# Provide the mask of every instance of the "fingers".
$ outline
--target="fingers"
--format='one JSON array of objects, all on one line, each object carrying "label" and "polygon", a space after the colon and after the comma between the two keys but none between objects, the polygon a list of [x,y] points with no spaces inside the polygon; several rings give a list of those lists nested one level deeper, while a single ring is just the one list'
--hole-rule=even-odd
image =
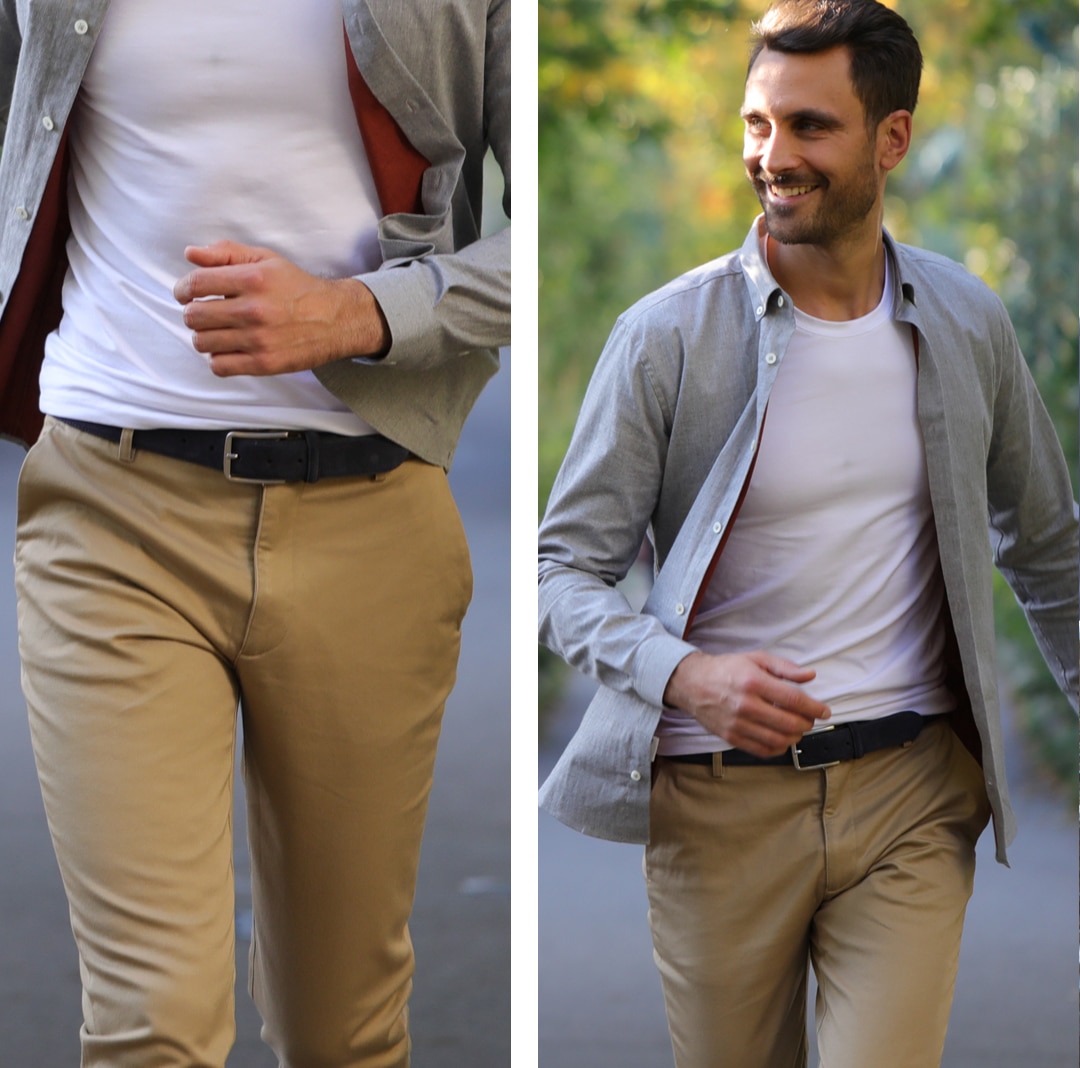
[{"label": "fingers", "polygon": [[240,375],[251,376],[265,376],[283,373],[290,368],[284,368],[265,355],[242,352],[215,352],[209,357],[208,364],[213,374],[218,377],[228,377]]},{"label": "fingers", "polygon": [[816,672],[813,668],[804,667],[788,659],[763,651],[757,651],[747,654],[755,663],[774,676],[795,682],[804,683],[812,680],[816,676]]},{"label": "fingers", "polygon": [[251,246],[228,240],[220,240],[205,246],[187,246],[184,251],[185,259],[199,267],[225,266],[235,264],[256,262],[274,255],[270,250],[255,246]]},{"label": "fingers", "polygon": [[248,289],[243,283],[238,283],[237,292],[220,295],[232,299],[196,299],[185,305],[183,311],[183,320],[186,327],[199,334],[205,343],[213,338],[214,344],[195,344],[199,351],[207,352],[220,350],[220,332],[240,329],[252,331],[268,325],[266,312],[257,300],[247,299]]},{"label": "fingers", "polygon": [[196,270],[190,272],[179,279],[173,289],[174,298],[181,304],[188,305],[191,301],[210,297],[235,296],[250,289],[260,276],[258,272],[244,268],[275,257],[270,250],[228,241],[219,241],[207,246],[188,246],[185,250],[185,258],[196,266]]},{"label": "fingers", "polygon": [[725,739],[736,748],[759,757],[772,757],[784,752],[797,742],[806,732],[786,732],[772,729],[764,724],[751,721],[745,721],[738,724]]},{"label": "fingers", "polygon": [[[252,375],[257,376],[277,374],[289,369],[273,358],[260,330],[256,328],[240,329],[226,324],[216,330],[208,325],[199,325],[200,317],[185,315],[185,323],[193,328],[192,345],[199,352],[207,356],[210,369],[217,377],[229,377],[235,375]],[[200,308],[225,302],[219,301],[192,304],[190,308]],[[232,319],[226,318],[222,323],[228,323]]]},{"label": "fingers", "polygon": [[769,705],[786,711],[811,724],[817,719],[827,719],[832,715],[829,707],[820,701],[812,697],[800,686],[766,673],[756,680],[756,685],[749,695],[759,698]]},{"label": "fingers", "polygon": [[755,707],[745,706],[729,718],[722,737],[736,747],[759,756],[771,756],[779,754],[796,742],[813,727],[813,720],[767,704],[761,704]]}]

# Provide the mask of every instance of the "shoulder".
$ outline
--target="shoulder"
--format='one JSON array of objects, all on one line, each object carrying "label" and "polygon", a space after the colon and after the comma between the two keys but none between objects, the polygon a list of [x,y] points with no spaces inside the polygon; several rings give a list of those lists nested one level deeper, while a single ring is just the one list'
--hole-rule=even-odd
[{"label": "shoulder", "polygon": [[688,388],[695,406],[716,391],[739,392],[731,387],[741,384],[754,367],[759,325],[740,254],[735,252],[698,266],[637,301],[617,318],[593,375],[593,389],[611,405],[623,397],[635,408],[648,397],[663,410],[668,421],[673,420],[676,407]]},{"label": "shoulder", "polygon": [[717,336],[718,332],[726,333],[743,320],[753,326],[754,317],[739,253],[732,252],[688,271],[638,300],[618,317],[613,336],[649,342],[651,346],[668,344],[681,351],[693,348],[699,339]]},{"label": "shoulder", "polygon": [[995,316],[1005,316],[1004,305],[998,296],[989,286],[960,263],[936,252],[894,242],[893,246],[898,258],[902,283],[913,286],[916,305],[924,306],[928,303],[933,307],[963,315],[974,311]]}]

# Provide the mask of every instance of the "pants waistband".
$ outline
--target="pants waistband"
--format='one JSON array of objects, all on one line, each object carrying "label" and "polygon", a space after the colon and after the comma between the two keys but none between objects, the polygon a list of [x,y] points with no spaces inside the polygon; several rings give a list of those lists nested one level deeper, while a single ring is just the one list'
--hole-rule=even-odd
[{"label": "pants waistband", "polygon": [[[828,726],[808,733],[782,753],[771,757],[759,757],[738,749],[722,751],[719,755],[723,764],[731,766],[793,766],[801,771],[830,766],[859,758],[865,754],[887,748],[899,747],[913,742],[927,724],[946,718],[946,714],[926,716],[910,710],[873,720],[852,721]],[[714,753],[706,752],[668,756],[664,758],[678,762],[713,765]]]},{"label": "pants waistband", "polygon": [[229,481],[271,484],[300,481],[315,482],[322,478],[382,474],[397,468],[410,455],[407,449],[378,434],[353,437],[309,430],[211,430],[165,429],[132,430],[72,419],[60,419],[67,425],[108,441],[121,443],[128,434],[130,447],[220,470]]}]

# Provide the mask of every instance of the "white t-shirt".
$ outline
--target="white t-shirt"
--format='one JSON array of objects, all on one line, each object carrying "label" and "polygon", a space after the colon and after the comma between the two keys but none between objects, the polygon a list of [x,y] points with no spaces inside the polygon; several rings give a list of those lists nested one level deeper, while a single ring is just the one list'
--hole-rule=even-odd
[{"label": "white t-shirt", "polygon": [[[775,380],[754,472],[742,506],[687,638],[707,653],[730,653],[764,649],[816,670],[817,676],[804,690],[832,708],[831,724],[882,717],[908,708],[927,715],[950,711],[955,705],[945,683],[942,580],[922,442],[916,416],[916,361],[910,327],[892,320],[892,282],[888,277],[881,303],[867,316],[847,322],[822,321],[795,310],[796,329]],[[669,755],[731,748],[686,714],[665,709],[658,732],[660,753]]]},{"label": "white t-shirt", "polygon": [[43,412],[133,427],[294,427],[356,434],[371,429],[319,384],[311,372],[269,377],[215,377],[194,347],[171,288],[192,266],[183,258],[184,247],[225,239],[271,248],[313,273],[336,277],[352,276],[378,266],[378,201],[348,90],[342,11],[338,0],[299,4],[281,0],[189,0],[182,6],[112,0],[69,124],[71,150],[69,271],[63,290],[64,314],[60,327],[48,340],[41,378]]}]

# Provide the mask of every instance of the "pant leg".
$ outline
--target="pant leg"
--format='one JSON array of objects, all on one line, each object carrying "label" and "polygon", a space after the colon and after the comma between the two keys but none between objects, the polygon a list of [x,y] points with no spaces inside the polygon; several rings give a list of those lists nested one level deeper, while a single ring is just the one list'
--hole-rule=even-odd
[{"label": "pant leg", "polygon": [[822,1068],[937,1068],[941,1060],[957,970],[963,918],[972,889],[976,840],[990,817],[980,768],[946,724],[940,723],[926,728],[910,749],[879,753],[829,770],[826,825],[834,845],[827,895],[813,922],[812,952],[818,983],[818,1037]]},{"label": "pant leg", "polygon": [[928,726],[912,746],[880,752],[831,768],[803,773],[791,768],[728,767],[717,777],[707,767],[660,762],[652,797],[651,838],[646,855],[651,925],[678,1068],[773,1068],[804,1064],[802,1009],[808,949],[819,981],[818,1034],[822,1068],[928,1068],[939,1063],[952,996],[963,916],[971,890],[975,843],[990,814],[980,769],[945,723]]},{"label": "pant leg", "polygon": [[20,481],[16,573],[23,681],[46,812],[68,898],[84,986],[83,1065],[144,1068],[147,1064],[222,1067],[233,1040],[234,961],[231,808],[237,690],[221,649],[243,628],[251,572],[242,547],[251,541],[253,494],[224,503],[186,484],[192,467],[141,453],[133,464],[118,461],[115,447],[52,421],[28,457]]},{"label": "pant leg", "polygon": [[241,679],[253,889],[252,991],[265,1021],[263,1036],[285,1067],[400,1068],[408,1064],[407,1002],[414,963],[407,922],[413,901],[420,845],[443,706],[454,681],[462,620],[471,592],[471,574],[463,532],[442,470],[412,459],[384,478],[339,480],[266,489],[258,539],[256,606],[237,668]]},{"label": "pant leg", "polygon": [[810,925],[824,887],[820,777],[772,767],[724,767],[722,777],[703,766],[659,759],[651,802],[651,832],[646,854],[646,873],[654,954],[661,976],[676,1065],[685,1068],[802,1068],[808,1058],[805,1011]]}]

